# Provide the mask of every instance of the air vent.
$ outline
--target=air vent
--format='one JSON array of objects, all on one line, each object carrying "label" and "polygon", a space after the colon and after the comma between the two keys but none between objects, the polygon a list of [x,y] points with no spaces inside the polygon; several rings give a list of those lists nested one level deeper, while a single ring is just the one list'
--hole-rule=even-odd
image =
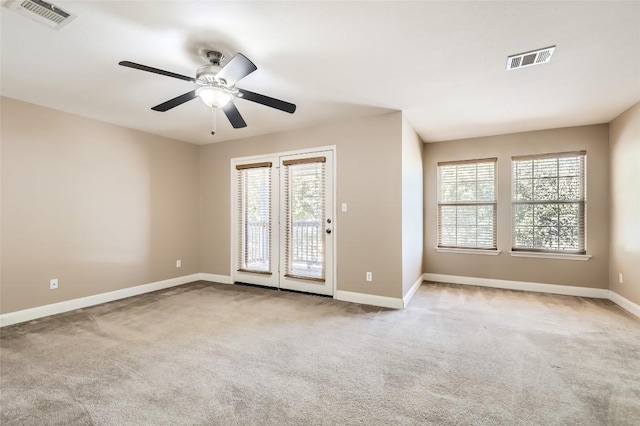
[{"label": "air vent", "polygon": [[506,69],[509,70],[517,69],[549,62],[556,47],[552,46],[532,51],[518,54],[507,57],[507,64]]},{"label": "air vent", "polygon": [[72,21],[76,16],[53,4],[42,0],[15,0],[10,7],[10,9],[37,22],[41,23],[51,28],[58,30],[62,28]]}]

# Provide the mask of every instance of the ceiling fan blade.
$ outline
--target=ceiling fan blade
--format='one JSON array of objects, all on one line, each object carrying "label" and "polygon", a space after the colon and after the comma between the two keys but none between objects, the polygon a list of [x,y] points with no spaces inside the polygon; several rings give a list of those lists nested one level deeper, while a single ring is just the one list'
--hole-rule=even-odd
[{"label": "ceiling fan blade", "polygon": [[233,102],[228,102],[222,109],[234,128],[242,128],[248,126],[244,120],[239,111]]},{"label": "ceiling fan blade", "polygon": [[197,97],[195,89],[177,97],[155,106],[150,109],[157,111],[165,112],[173,108],[193,99]]},{"label": "ceiling fan blade", "polygon": [[191,82],[197,81],[194,78],[174,73],[151,67],[128,61],[120,61],[119,65],[127,67],[145,71],[162,75],[175,78],[180,79]]},{"label": "ceiling fan blade", "polygon": [[257,69],[256,65],[251,62],[247,57],[240,53],[238,53],[217,73],[216,77],[220,79],[224,79],[229,85],[233,85]]},{"label": "ceiling fan blade", "polygon": [[293,114],[296,109],[296,105],[291,103],[256,93],[246,90],[242,89],[238,89],[241,95],[243,95],[239,98],[244,99],[277,109]]}]

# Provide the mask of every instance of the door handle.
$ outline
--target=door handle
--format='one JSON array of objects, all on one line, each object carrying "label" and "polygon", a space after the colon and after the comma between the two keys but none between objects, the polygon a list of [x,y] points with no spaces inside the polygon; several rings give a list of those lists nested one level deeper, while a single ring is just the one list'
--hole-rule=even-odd
[{"label": "door handle", "polygon": [[331,232],[332,232],[330,228],[327,228],[326,231],[327,234],[331,234]]}]

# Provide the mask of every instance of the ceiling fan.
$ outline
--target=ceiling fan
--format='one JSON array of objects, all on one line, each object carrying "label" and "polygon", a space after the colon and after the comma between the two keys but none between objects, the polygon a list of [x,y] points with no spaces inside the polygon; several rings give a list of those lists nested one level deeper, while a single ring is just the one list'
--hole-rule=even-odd
[{"label": "ceiling fan", "polygon": [[155,106],[150,109],[161,112],[165,112],[186,102],[198,97],[208,106],[212,108],[214,122],[211,134],[215,134],[215,109],[222,109],[234,128],[243,128],[247,125],[234,103],[232,98],[239,98],[254,102],[289,113],[294,113],[297,105],[237,87],[236,83],[257,69],[256,65],[241,53],[237,53],[225,66],[219,65],[224,58],[223,54],[217,51],[208,51],[207,56],[211,65],[203,65],[197,69],[195,78],[190,77],[128,61],[120,61],[119,65],[171,77],[198,84],[200,87]]}]

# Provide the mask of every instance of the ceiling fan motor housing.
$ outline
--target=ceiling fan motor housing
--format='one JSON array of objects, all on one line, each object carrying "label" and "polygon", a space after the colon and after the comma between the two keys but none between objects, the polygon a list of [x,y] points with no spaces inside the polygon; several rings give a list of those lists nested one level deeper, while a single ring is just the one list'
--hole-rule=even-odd
[{"label": "ceiling fan motor housing", "polygon": [[202,65],[196,72],[196,82],[201,85],[209,85],[217,83],[221,83],[222,85],[226,85],[226,81],[219,81],[216,77],[217,73],[223,68],[218,65]]},{"label": "ceiling fan motor housing", "polygon": [[222,68],[221,63],[225,56],[220,52],[216,51],[209,51],[206,55],[211,65],[206,65],[199,67],[196,73],[196,82],[201,85],[211,85],[228,87],[229,86],[225,80],[215,77]]}]

